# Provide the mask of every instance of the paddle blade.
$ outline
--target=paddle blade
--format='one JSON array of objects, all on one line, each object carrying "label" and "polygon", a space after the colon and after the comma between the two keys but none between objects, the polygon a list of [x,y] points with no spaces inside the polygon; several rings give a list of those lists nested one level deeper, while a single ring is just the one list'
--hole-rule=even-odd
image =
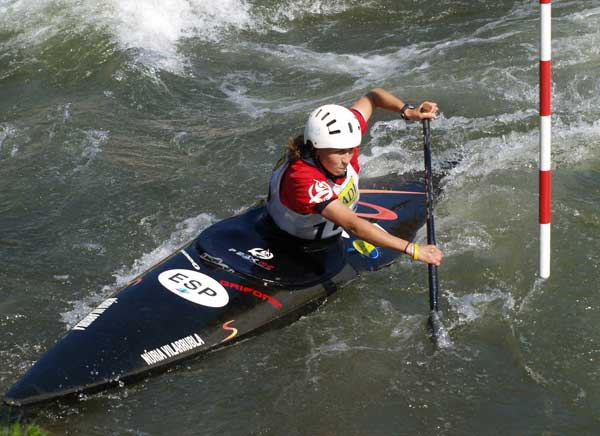
[{"label": "paddle blade", "polygon": [[429,317],[428,324],[431,332],[431,336],[437,348],[449,348],[453,345],[449,335],[442,322],[438,311],[432,310]]}]

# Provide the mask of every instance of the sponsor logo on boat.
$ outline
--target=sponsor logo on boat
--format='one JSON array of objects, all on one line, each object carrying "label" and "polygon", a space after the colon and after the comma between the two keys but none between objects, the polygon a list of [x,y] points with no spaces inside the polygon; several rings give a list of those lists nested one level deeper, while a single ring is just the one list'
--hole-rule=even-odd
[{"label": "sponsor logo on boat", "polygon": [[234,248],[229,248],[228,251],[234,253],[238,256],[248,261],[253,263],[258,266],[264,269],[269,271],[274,269],[275,267],[274,265],[270,264],[263,260],[257,259],[253,257],[246,253],[240,251]]},{"label": "sponsor logo on boat", "polygon": [[362,255],[368,258],[375,259],[379,257],[379,252],[377,248],[371,244],[365,241],[356,239],[352,244],[355,250]]},{"label": "sponsor logo on boat", "polygon": [[212,256],[205,252],[202,252],[199,257],[203,260],[217,267],[229,272],[235,272],[232,268],[225,264],[222,258]]},{"label": "sponsor logo on boat", "polygon": [[222,326],[223,330],[227,331],[231,331],[231,333],[225,338],[220,342],[225,342],[237,336],[238,330],[237,328],[231,326],[229,325],[235,321],[236,320],[232,320],[225,322]]},{"label": "sponsor logo on boat", "polygon": [[271,259],[275,256],[271,253],[269,249],[258,248],[254,248],[247,251],[253,256],[260,259],[267,260]]},{"label": "sponsor logo on boat", "polygon": [[117,298],[108,298],[107,300],[103,301],[100,305],[73,327],[73,330],[85,330],[90,325],[112,305],[117,302]]},{"label": "sponsor logo on boat", "polygon": [[204,340],[199,335],[194,333],[194,334],[172,342],[149,351],[144,350],[144,353],[139,356],[145,361],[147,365],[152,365],[167,359],[192,350],[205,344]]},{"label": "sponsor logo on boat", "polygon": [[375,213],[367,212],[357,212],[357,216],[368,219],[385,220],[392,221],[398,219],[398,215],[393,211],[384,207],[374,204],[366,202],[360,201],[359,200],[358,204],[364,207],[369,208],[375,210]]},{"label": "sponsor logo on boat", "polygon": [[167,289],[178,296],[196,304],[215,308],[227,305],[229,301],[229,294],[222,285],[212,278],[204,274],[195,271],[183,269],[175,269],[162,272],[158,277],[159,282]]},{"label": "sponsor logo on boat", "polygon": [[274,307],[278,309],[282,307],[282,304],[276,299],[261,291],[253,289],[252,288],[235,283],[224,280],[220,280],[220,284],[231,289],[237,290],[241,292],[248,293],[252,294],[255,297],[267,301]]}]

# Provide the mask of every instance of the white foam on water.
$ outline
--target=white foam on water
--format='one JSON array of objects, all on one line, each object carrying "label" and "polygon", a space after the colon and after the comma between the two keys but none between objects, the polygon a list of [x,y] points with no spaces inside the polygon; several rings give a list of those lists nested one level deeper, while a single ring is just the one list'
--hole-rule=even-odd
[{"label": "white foam on water", "polygon": [[[453,117],[447,118],[442,115],[433,122],[436,135],[433,140],[435,142],[437,137],[443,137],[443,144],[433,144],[433,160],[432,164],[434,172],[438,171],[445,160],[461,160],[458,164],[448,172],[445,182],[467,175],[475,177],[480,177],[499,169],[523,167],[522,158],[536,158],[534,151],[536,130],[524,133],[514,132],[496,137],[486,135],[490,125],[500,128],[511,124],[533,115],[533,111],[478,118]],[[408,172],[423,171],[423,143],[420,126],[415,127],[415,123],[407,124],[403,119],[375,123],[371,131],[371,155],[363,154],[360,163],[366,166],[365,170],[371,175],[380,175],[386,171],[403,173]],[[448,146],[449,143],[453,148],[449,150],[439,149],[440,145]],[[475,139],[468,139],[474,135],[480,136]]]},{"label": "white foam on water", "polygon": [[424,315],[420,315],[400,314],[394,313],[395,318],[399,318],[397,325],[392,330],[390,336],[398,342],[398,345],[407,346],[414,345],[416,337],[424,335],[424,328],[426,320]]},{"label": "white foam on water", "polygon": [[291,1],[277,2],[277,9],[273,11],[270,19],[271,23],[279,23],[284,20],[291,21],[304,18],[308,16],[332,15],[341,13],[366,2],[342,0],[293,0]]},{"label": "white foam on water", "polygon": [[[437,228],[443,230],[444,237],[451,235],[448,241],[444,240],[443,247],[444,255],[448,257],[469,252],[478,252],[490,250],[493,246],[493,237],[484,227],[481,223],[474,221],[470,221],[462,216],[453,215],[440,217],[436,220]],[[425,242],[426,238],[424,235],[423,239]]]},{"label": "white foam on water", "polygon": [[[136,61],[146,66],[160,69],[183,75],[189,63],[188,57],[180,51],[181,42],[191,38],[211,43],[218,43],[231,34],[246,30],[262,33],[269,31],[287,32],[286,23],[311,16],[325,16],[340,13],[355,7],[365,7],[364,2],[345,0],[322,1],[296,0],[277,3],[273,6],[263,7],[247,0],[111,0],[105,2],[98,2],[94,0],[40,0],[33,2],[26,0],[17,0],[1,5],[0,26],[17,35],[11,38],[9,45],[22,49],[38,46],[58,35],[87,34],[91,31],[101,30],[112,35],[119,48],[126,51],[132,50]],[[341,68],[349,69],[353,62],[375,72],[377,56],[366,60],[349,55]]]},{"label": "white foam on water", "polygon": [[7,2],[2,5],[0,16],[0,28],[15,34],[6,43],[6,47],[13,47],[24,48],[28,46],[34,46],[44,42],[56,35],[59,31],[65,27],[66,16],[58,16],[52,12],[55,2],[40,0],[35,2],[31,2],[26,0],[15,0],[17,1]]},{"label": "white foam on water", "polygon": [[502,29],[506,29],[509,31],[513,31],[523,27],[523,21],[532,18],[538,21],[539,9],[536,5],[526,2],[522,3],[516,3],[512,6],[511,10],[500,16],[496,17],[494,21],[484,24],[479,28],[472,32],[472,36],[479,37],[490,32],[494,34]]},{"label": "white foam on water", "polygon": [[[460,142],[463,137],[465,141],[453,150],[455,154],[459,150],[460,158],[458,164],[447,172],[442,182],[444,189],[444,197],[451,196],[453,191],[462,187],[467,183],[480,181],[484,178],[497,172],[537,170],[539,154],[539,129],[524,131],[510,130],[510,120],[528,116],[528,111],[507,116],[506,133],[499,136],[485,136],[473,139],[467,139],[474,134],[466,127],[470,123],[476,135],[480,135],[492,126],[496,129],[504,130],[502,116],[497,117],[498,123],[494,123],[494,117],[470,119],[459,117],[441,123],[436,128],[453,133],[454,138],[449,141]],[[552,158],[554,168],[572,166],[597,156],[600,149],[600,120],[592,122],[579,121],[563,123],[558,116],[553,128]],[[434,165],[441,163],[439,153],[434,158]],[[482,191],[488,192],[488,188],[481,187]],[[478,192],[471,192],[470,195],[477,196]]]},{"label": "white foam on water", "polygon": [[449,324],[445,327],[451,330],[455,327],[473,323],[483,315],[491,304],[498,301],[502,303],[501,310],[502,316],[506,318],[511,314],[515,306],[515,302],[513,296],[509,292],[498,289],[491,289],[490,291],[463,295],[459,297],[448,291],[445,292],[445,296],[453,312],[458,315],[458,321]]},{"label": "white foam on water", "polygon": [[[306,47],[283,44],[244,44],[244,49],[263,54],[274,59],[270,63],[275,66],[279,63],[288,68],[302,69],[310,72],[342,75],[356,78],[354,89],[362,88],[391,79],[401,82],[405,77],[413,78],[416,72],[426,81],[430,79],[422,75],[430,70],[430,60],[446,56],[455,49],[467,49],[471,46],[499,45],[517,38],[525,31],[515,26],[515,22],[533,13],[531,8],[514,7],[508,15],[494,22],[485,24],[472,35],[460,38],[452,37],[438,41],[418,43],[397,48],[360,53],[319,52]],[[255,17],[256,31],[261,20],[267,21],[274,17],[277,22],[282,18],[291,19],[304,18],[310,14],[325,15],[341,12],[357,7],[366,7],[370,6],[356,2],[329,2],[325,8],[322,2],[310,2],[308,6],[301,1],[283,3],[277,12],[256,11],[262,14],[261,18]],[[499,34],[499,28],[505,28],[504,32]],[[497,69],[503,72],[506,68],[501,67]]]},{"label": "white foam on water", "polygon": [[591,123],[580,121],[575,122],[564,125],[561,123],[556,123],[553,132],[553,163],[557,166],[572,166],[580,162],[583,162],[600,157],[600,119]]},{"label": "white foam on water", "polygon": [[76,172],[80,172],[91,164],[96,158],[98,154],[102,152],[102,147],[108,142],[110,135],[108,131],[91,129],[82,131],[83,137],[80,145],[81,149],[81,155],[79,159],[80,164],[73,170]]},{"label": "white foam on water", "polygon": [[19,150],[21,145],[29,141],[29,137],[22,132],[17,127],[10,123],[0,123],[0,159],[2,161],[3,155],[8,158],[15,157]]},{"label": "white foam on water", "polygon": [[537,277],[533,284],[531,289],[525,296],[521,301],[518,306],[517,313],[521,313],[528,308],[532,300],[538,297],[541,293],[543,289],[543,286],[546,280],[542,278]]},{"label": "white foam on water", "polygon": [[228,29],[242,29],[252,27],[254,22],[250,12],[249,4],[243,0],[169,0],[165,1],[151,0],[112,0],[113,18],[117,40],[124,49],[137,49],[142,50],[141,61],[180,74],[188,61],[178,52],[178,45],[185,38],[197,38],[207,41],[217,42]]},{"label": "white foam on water", "polygon": [[0,125],[0,150],[1,150],[3,146],[5,141],[7,138],[11,138],[15,136],[16,129],[10,124],[9,124],[4,123]]},{"label": "white foam on water", "polygon": [[[513,22],[532,12],[527,9],[515,8],[509,14],[498,21],[486,24],[472,34],[461,38],[454,37],[437,41],[408,45],[385,52],[346,53],[320,52],[314,51],[302,46],[295,46],[283,44],[275,45],[250,45],[250,49],[275,58],[286,66],[329,74],[339,74],[357,78],[355,88],[360,88],[384,81],[388,79],[401,80],[405,77],[417,73],[421,74],[431,69],[430,60],[442,56],[447,56],[450,51],[458,48],[462,49],[471,46],[494,45],[514,38],[524,31],[516,29]],[[291,6],[286,5],[273,16],[291,19],[302,18],[309,14],[325,15],[344,11],[352,8],[367,5],[350,2],[333,2],[326,8],[319,2],[310,2],[312,7],[308,7],[299,2],[294,2]],[[498,34],[498,27],[507,27],[504,33]],[[428,80],[425,75],[424,80]]]},{"label": "white foam on water", "polygon": [[370,129],[371,140],[368,152],[363,151],[359,157],[359,162],[362,168],[363,176],[368,177],[376,177],[393,173],[407,173],[423,170],[422,155],[422,139],[418,139],[414,135],[415,130],[408,130],[407,124],[404,120],[398,119],[393,121],[376,122]]},{"label": "white foam on water", "polygon": [[106,2],[98,2],[94,0],[38,0],[34,2],[26,0],[17,0],[3,7],[4,14],[0,14],[0,27],[16,34],[9,42],[10,46],[22,49],[27,49],[41,44],[60,34],[69,35],[85,34],[99,29],[113,35],[116,43],[123,50],[133,50],[137,52],[136,60],[148,66],[163,69],[177,73],[183,73],[188,60],[178,51],[179,43],[186,38],[197,38],[207,41],[218,41],[230,29],[242,29],[255,26],[256,22],[250,14],[250,5],[244,0],[110,0]]},{"label": "white foam on water", "polygon": [[[595,25],[600,19],[600,7],[596,7],[582,11],[578,11],[558,19],[561,20],[569,21],[579,26],[583,25],[587,27],[591,30],[598,31],[598,27]],[[595,20],[591,20],[592,17]]]},{"label": "white foam on water", "polygon": [[[0,350],[0,361],[7,363],[0,370],[0,382],[7,383],[14,383],[15,374],[23,374],[32,367],[36,360],[44,351],[43,347],[39,344],[35,344],[26,342],[19,342],[18,350],[13,346],[6,350]],[[24,356],[31,356],[30,360],[25,358]]]},{"label": "white foam on water", "polygon": [[237,72],[225,76],[222,83],[218,89],[227,96],[227,100],[231,101],[237,107],[244,113],[254,119],[259,118],[267,112],[269,112],[268,106],[270,102],[262,98],[252,97],[248,95],[248,86],[267,86],[272,83],[269,77],[262,75],[260,76],[252,72]]},{"label": "white foam on water", "polygon": [[[206,213],[202,213],[194,217],[189,218],[176,225],[176,229],[165,242],[149,253],[145,254],[140,258],[134,261],[133,267],[125,267],[115,273],[116,283],[116,287],[123,286],[147,270],[152,266],[173,253],[177,249],[198,235],[204,229],[216,221],[215,215]],[[109,288],[104,288],[104,290],[114,289],[114,285]]]},{"label": "white foam on water", "polygon": [[[97,255],[103,255],[106,253],[106,249],[101,244],[89,242],[83,242],[76,244],[74,247],[93,253]],[[69,278],[68,274],[66,277]]]},{"label": "white foam on water", "polygon": [[504,33],[486,37],[478,37],[474,34],[470,36],[459,38],[455,38],[434,42],[432,47],[429,50],[429,55],[447,56],[449,51],[456,48],[465,48],[469,46],[481,46],[487,44],[494,44],[500,41],[512,38],[520,33],[519,31],[512,31],[512,30]]},{"label": "white foam on water", "polygon": [[448,350],[453,348],[453,343],[448,329],[444,323],[443,318],[439,322],[439,326],[437,330],[433,333],[436,346],[438,350]]},{"label": "white foam on water", "polygon": [[100,291],[94,291],[83,299],[69,302],[73,305],[73,310],[61,313],[61,320],[66,324],[66,329],[70,329],[85,316],[95,308],[106,298],[117,290],[123,287],[161,261],[169,256],[196,236],[204,229],[215,222],[216,218],[212,214],[202,213],[194,217],[189,218],[176,225],[176,229],[166,241],[150,252],[144,254],[133,262],[133,265],[121,268],[113,274],[115,280],[113,284],[102,287]]},{"label": "white foam on water", "polygon": [[554,32],[552,40],[553,64],[553,68],[559,67],[565,65],[571,65],[597,61],[600,50],[600,7],[580,11],[561,17],[553,17],[554,26],[563,26],[567,28],[577,27],[577,32],[571,32],[563,36],[561,33]]},{"label": "white foam on water", "polygon": [[[367,53],[351,54],[328,52],[318,52],[302,46],[294,46],[285,44],[271,45],[265,44],[261,45],[247,44],[248,48],[272,58],[274,62],[280,63],[287,67],[327,74],[338,74],[357,78],[355,87],[363,88],[391,77],[400,77],[407,74],[418,71],[423,68],[424,57],[427,53],[425,48],[420,48],[414,45],[403,47],[390,53]],[[418,59],[422,59],[421,64]]]},{"label": "white foam on water", "polygon": [[[436,173],[445,161],[459,160],[458,165],[448,171],[444,179],[445,187],[453,182],[462,185],[465,177],[478,178],[492,173],[497,170],[531,167],[536,164],[538,143],[537,130],[525,132],[510,131],[511,126],[537,115],[536,111],[532,110],[479,118],[468,118],[460,116],[447,118],[441,114],[434,122],[435,135],[433,141],[442,138],[443,144],[433,144],[433,169]],[[401,119],[382,122],[376,122],[371,129],[371,144],[370,155],[363,153],[360,161],[367,175],[372,177],[392,173],[403,173],[423,171],[422,140],[420,126],[416,128],[414,123],[408,124]],[[497,130],[506,130],[507,134],[495,137],[488,134],[491,125]],[[440,149],[439,145],[452,146],[449,150]]]}]

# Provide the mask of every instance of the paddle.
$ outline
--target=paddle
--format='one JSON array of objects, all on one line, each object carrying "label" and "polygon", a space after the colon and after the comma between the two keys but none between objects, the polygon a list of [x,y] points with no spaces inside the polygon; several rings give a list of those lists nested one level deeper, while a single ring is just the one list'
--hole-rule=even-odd
[{"label": "paddle", "polygon": [[[433,188],[431,164],[430,135],[430,120],[426,119],[422,121],[423,126],[424,146],[425,180],[427,187],[427,243],[430,245],[436,245],[433,208],[434,199],[433,198]],[[430,264],[428,265],[429,297],[430,309],[429,324],[432,330],[432,336],[435,342],[439,344],[440,339],[447,338],[447,334],[443,328],[438,311],[438,283],[437,266]]]}]

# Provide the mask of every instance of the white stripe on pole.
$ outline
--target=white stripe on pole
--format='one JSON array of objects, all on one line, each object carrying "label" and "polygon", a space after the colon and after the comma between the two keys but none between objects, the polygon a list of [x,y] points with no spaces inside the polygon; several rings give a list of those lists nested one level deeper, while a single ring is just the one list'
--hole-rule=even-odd
[{"label": "white stripe on pole", "polygon": [[541,116],[540,119],[540,145],[539,168],[542,171],[551,171],[551,116]]},{"label": "white stripe on pole", "polygon": [[540,50],[540,60],[545,61],[551,59],[551,3],[542,3],[540,9],[541,15]]},{"label": "white stripe on pole", "polygon": [[540,269],[539,273],[541,278],[548,278],[550,275],[550,255],[551,233],[551,226],[548,222],[548,224],[540,224]]}]

